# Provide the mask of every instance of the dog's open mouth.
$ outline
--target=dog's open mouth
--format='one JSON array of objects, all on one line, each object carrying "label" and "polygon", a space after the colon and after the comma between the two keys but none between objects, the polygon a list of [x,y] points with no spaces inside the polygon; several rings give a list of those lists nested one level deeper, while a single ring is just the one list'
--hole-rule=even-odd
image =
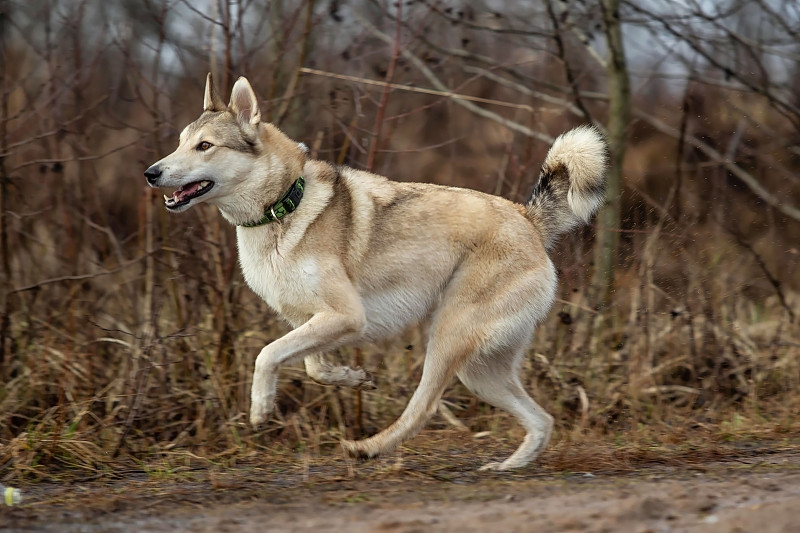
[{"label": "dog's open mouth", "polygon": [[189,183],[179,188],[170,196],[164,195],[165,205],[168,209],[174,209],[185,205],[190,201],[207,193],[213,188],[214,182],[206,180]]}]

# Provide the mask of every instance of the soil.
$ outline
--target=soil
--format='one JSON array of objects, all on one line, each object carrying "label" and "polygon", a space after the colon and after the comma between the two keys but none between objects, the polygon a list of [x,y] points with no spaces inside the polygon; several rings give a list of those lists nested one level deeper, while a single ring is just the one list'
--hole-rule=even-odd
[{"label": "soil", "polygon": [[[140,469],[105,474],[105,478],[59,483],[15,483],[24,490],[25,502],[17,507],[0,507],[0,531],[95,532],[161,532],[184,531],[202,532],[327,531],[369,532],[487,531],[522,532],[532,531],[643,532],[679,531],[708,532],[800,532],[800,447],[784,443],[709,447],[705,450],[687,449],[622,452],[608,447],[577,449],[565,447],[544,454],[536,464],[515,473],[476,472],[477,467],[486,459],[495,459],[510,449],[502,443],[480,441],[446,432],[430,432],[392,456],[358,465],[343,459],[333,446],[320,452],[287,452],[270,456],[270,462],[255,458],[214,465]],[[567,469],[571,465],[579,466],[581,471]]]}]

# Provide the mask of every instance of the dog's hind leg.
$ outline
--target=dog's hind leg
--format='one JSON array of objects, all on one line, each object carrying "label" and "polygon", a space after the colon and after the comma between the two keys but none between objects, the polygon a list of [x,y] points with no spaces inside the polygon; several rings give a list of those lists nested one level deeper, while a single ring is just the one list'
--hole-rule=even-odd
[{"label": "dog's hind leg", "polygon": [[514,415],[526,430],[527,434],[519,447],[509,458],[502,462],[495,462],[484,465],[480,470],[508,470],[524,466],[539,455],[549,442],[554,424],[553,418],[530,397],[521,384],[518,371],[520,361],[524,354],[524,346],[514,350],[491,354],[468,362],[458,373],[458,377],[469,390],[488,403],[505,410]]},{"label": "dog's hind leg", "polygon": [[[482,398],[509,411],[521,420],[528,433],[522,445],[506,462],[488,467],[504,469],[522,466],[532,459],[547,443],[553,426],[553,419],[528,396],[518,378],[519,361],[535,327],[550,307],[555,290],[555,272],[551,262],[540,262],[537,268],[516,269],[516,275],[509,273],[509,263],[528,258],[509,249],[500,250],[495,245],[489,257],[473,256],[472,260],[462,263],[450,282],[432,319],[426,356],[421,381],[400,418],[385,430],[372,437],[359,441],[342,441],[342,447],[352,456],[368,458],[393,449],[420,431],[428,419],[436,412],[441,395],[456,374]],[[495,260],[497,255],[507,258],[505,262]]]},{"label": "dog's hind leg", "polygon": [[437,350],[435,346],[429,349],[423,367],[422,377],[417,388],[401,416],[387,428],[374,436],[358,441],[351,441],[343,440],[341,444],[344,449],[350,456],[358,458],[371,458],[392,450],[418,433],[437,410],[440,398],[453,377],[458,366],[464,358],[462,350],[451,351],[446,354],[438,352],[436,356],[431,356],[431,350]]},{"label": "dog's hind leg", "polygon": [[304,360],[305,368],[307,375],[314,381],[323,385],[344,386],[364,390],[373,390],[376,388],[371,373],[361,367],[353,368],[347,366],[335,364],[327,360],[322,353],[306,356]]},{"label": "dog's hind leg", "polygon": [[442,394],[466,359],[477,350],[482,333],[480,326],[475,327],[477,316],[472,306],[463,306],[458,294],[459,290],[453,286],[434,316],[431,324],[429,341],[420,382],[401,416],[387,428],[374,436],[358,441],[342,441],[343,448],[349,455],[359,458],[371,458],[392,450],[418,433],[429,419],[437,410]]}]

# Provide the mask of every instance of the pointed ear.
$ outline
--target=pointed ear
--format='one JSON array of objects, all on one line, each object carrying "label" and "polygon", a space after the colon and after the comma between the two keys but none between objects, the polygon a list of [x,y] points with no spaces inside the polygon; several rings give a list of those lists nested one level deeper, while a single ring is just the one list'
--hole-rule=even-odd
[{"label": "pointed ear", "polygon": [[203,109],[205,111],[223,111],[225,108],[224,103],[219,96],[213,83],[212,74],[209,72],[207,76],[204,98]]},{"label": "pointed ear", "polygon": [[257,99],[253,90],[246,78],[240,77],[233,86],[229,106],[229,110],[235,114],[240,124],[254,126],[258,125],[261,119]]}]

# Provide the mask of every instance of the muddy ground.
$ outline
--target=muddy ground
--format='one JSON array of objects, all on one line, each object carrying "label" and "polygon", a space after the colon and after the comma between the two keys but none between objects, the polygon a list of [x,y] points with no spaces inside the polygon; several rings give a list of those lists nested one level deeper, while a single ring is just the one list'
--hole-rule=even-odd
[{"label": "muddy ground", "polygon": [[145,531],[157,532],[370,531],[389,532],[470,531],[547,532],[553,531],[630,532],[692,531],[723,532],[800,532],[800,445],[789,443],[750,443],[695,449],[622,450],[604,446],[576,449],[564,447],[544,453],[538,464],[512,474],[476,472],[483,460],[500,458],[508,446],[447,432],[429,432],[390,457],[357,465],[342,458],[333,447],[312,453],[287,452],[270,457],[270,462],[255,458],[222,464],[135,468],[68,482],[18,482],[27,495],[23,506],[0,508],[0,531],[92,532]]}]

